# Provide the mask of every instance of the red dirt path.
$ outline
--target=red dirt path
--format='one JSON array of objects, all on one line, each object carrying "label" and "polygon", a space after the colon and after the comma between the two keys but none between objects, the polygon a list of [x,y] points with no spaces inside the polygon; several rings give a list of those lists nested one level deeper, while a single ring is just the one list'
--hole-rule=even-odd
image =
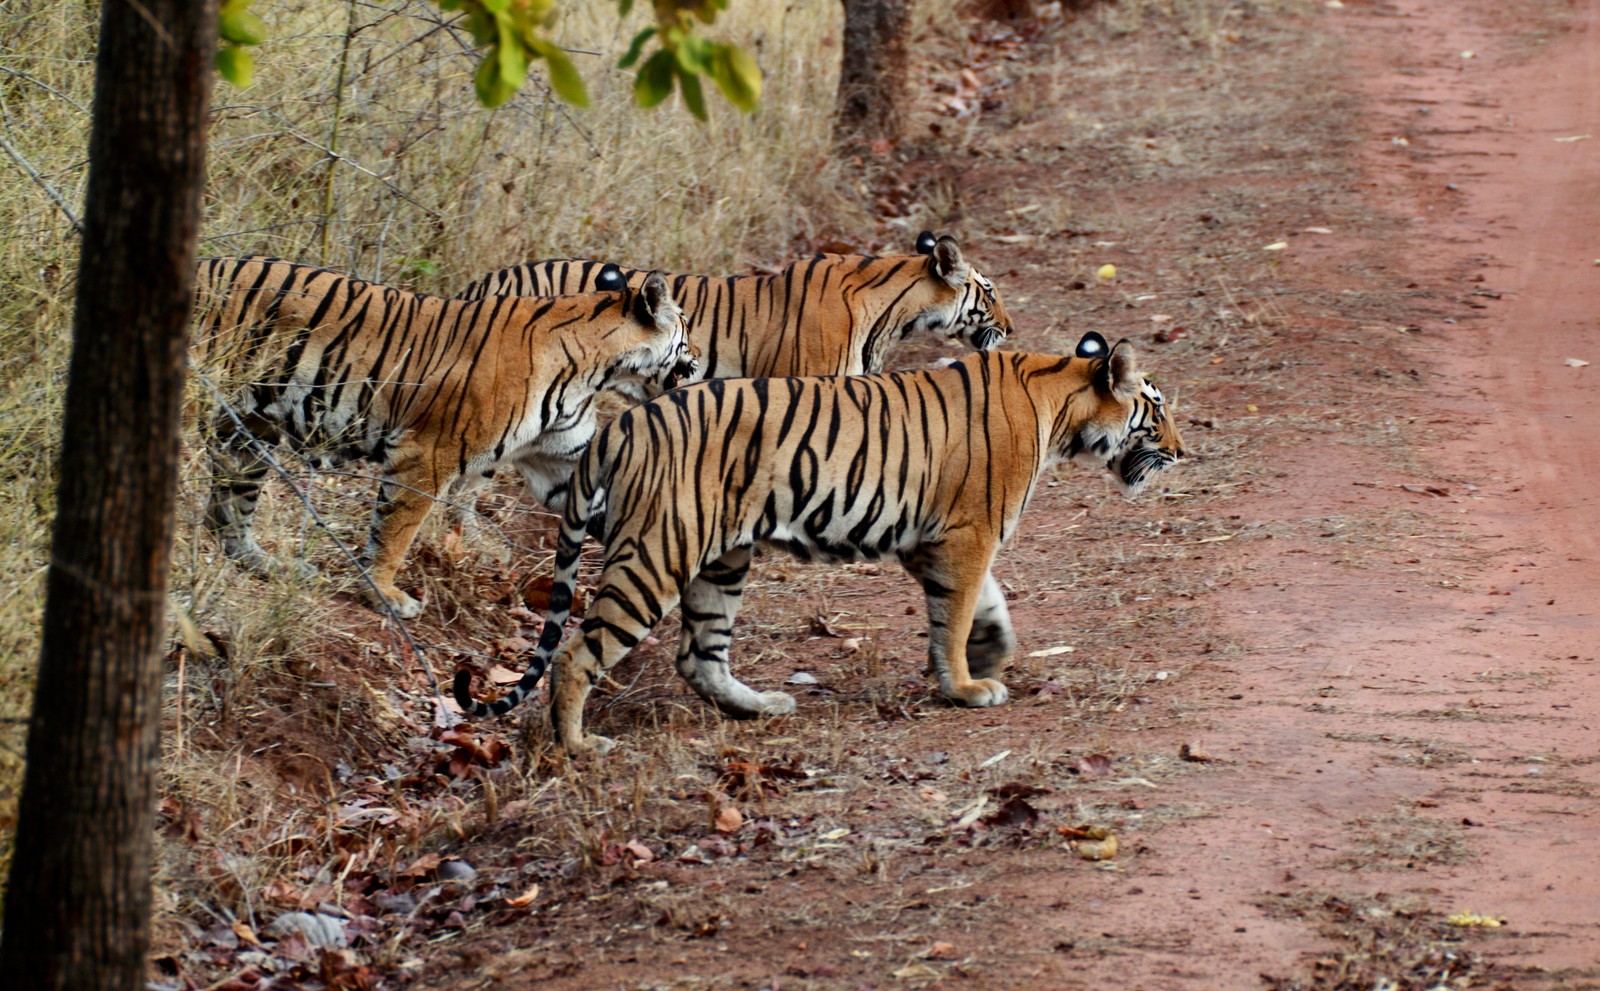
[{"label": "red dirt path", "polygon": [[[1476,949],[1510,968],[1499,976],[1510,986],[1593,987],[1600,983],[1600,807],[1600,736],[1600,549],[1597,544],[1600,438],[1592,369],[1565,366],[1565,358],[1600,359],[1600,4],[1576,4],[1571,29],[1526,63],[1505,50],[1521,25],[1490,3],[1409,0],[1392,4],[1348,3],[1342,24],[1364,64],[1369,173],[1378,205],[1414,221],[1394,260],[1413,280],[1465,296],[1480,285],[1502,293],[1488,320],[1425,325],[1413,352],[1432,372],[1431,463],[1442,476],[1406,488],[1365,486],[1330,452],[1307,444],[1280,451],[1287,476],[1278,495],[1235,502],[1247,522],[1397,508],[1429,513],[1438,529],[1464,535],[1487,560],[1459,582],[1441,558],[1395,569],[1384,581],[1343,582],[1328,567],[1332,551],[1256,544],[1249,563],[1263,575],[1208,602],[1254,650],[1231,672],[1250,702],[1217,717],[1207,748],[1227,763],[1180,786],[1211,815],[1162,832],[1137,897],[1109,893],[1101,913],[1107,928],[1131,927],[1149,935],[1149,953],[1117,961],[1124,987],[1257,987],[1259,973],[1288,974],[1312,951],[1303,932],[1256,917],[1262,892],[1317,889],[1418,894],[1435,906],[1504,916],[1509,925]],[[1422,865],[1415,873],[1351,875],[1322,866],[1347,845],[1352,820],[1382,817],[1405,805],[1458,830],[1475,857],[1461,865]],[[1385,759],[1408,737],[1464,758],[1439,770]]]}]

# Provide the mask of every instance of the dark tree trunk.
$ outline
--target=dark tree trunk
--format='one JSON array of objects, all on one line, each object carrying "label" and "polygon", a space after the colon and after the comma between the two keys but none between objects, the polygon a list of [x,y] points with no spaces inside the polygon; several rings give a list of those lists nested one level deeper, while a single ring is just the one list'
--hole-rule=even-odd
[{"label": "dark tree trunk", "polygon": [[911,0],[843,0],[845,21],[843,51],[837,97],[835,140],[840,145],[883,139],[893,141],[899,138],[903,124],[908,60],[907,41]]},{"label": "dark tree trunk", "polygon": [[105,0],[102,13],[78,285],[40,663],[0,949],[4,985],[32,991],[142,989],[148,953],[154,788],[158,754],[160,655],[178,455],[178,428],[204,159],[207,103],[216,41],[215,0]]}]

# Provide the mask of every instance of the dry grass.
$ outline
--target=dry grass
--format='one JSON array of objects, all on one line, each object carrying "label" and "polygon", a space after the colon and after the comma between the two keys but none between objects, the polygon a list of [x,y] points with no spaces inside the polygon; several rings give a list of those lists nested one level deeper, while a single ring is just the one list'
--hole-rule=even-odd
[{"label": "dry grass", "polygon": [[1509,975],[1503,967],[1485,960],[1471,945],[1487,938],[1448,925],[1442,915],[1417,896],[1335,894],[1324,891],[1304,890],[1293,894],[1281,893],[1260,904],[1270,915],[1306,920],[1334,945],[1332,950],[1308,960],[1304,976],[1261,975],[1273,991],[1353,991],[1382,988],[1398,991],[1430,991],[1435,988],[1490,986],[1489,980],[1500,978],[1493,986],[1512,986],[1503,982]]}]

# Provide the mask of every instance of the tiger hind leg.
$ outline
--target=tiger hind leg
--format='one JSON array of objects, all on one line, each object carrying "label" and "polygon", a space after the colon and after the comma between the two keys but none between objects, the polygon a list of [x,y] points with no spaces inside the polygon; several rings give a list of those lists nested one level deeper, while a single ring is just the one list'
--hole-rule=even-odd
[{"label": "tiger hind leg", "polygon": [[583,723],[583,708],[588,696],[599,679],[645,637],[665,613],[678,603],[679,592],[670,585],[649,589],[632,598],[618,587],[622,569],[607,568],[601,579],[599,589],[578,632],[563,645],[552,666],[551,715],[556,741],[567,753],[606,752],[615,745],[611,739],[586,732]]},{"label": "tiger hind leg", "polygon": [[991,573],[985,576],[975,609],[972,627],[967,639],[967,663],[971,676],[976,679],[992,678],[1001,672],[1015,651],[1016,641],[1003,591]]},{"label": "tiger hind leg", "polygon": [[272,577],[310,578],[319,573],[314,566],[304,561],[284,562],[267,553],[257,542],[253,533],[254,517],[262,487],[272,467],[266,448],[277,443],[279,434],[269,422],[252,416],[242,422],[226,413],[217,418],[214,437],[208,445],[212,464],[213,478],[206,515],[206,527],[219,541],[226,557],[248,570]]},{"label": "tiger hind leg", "polygon": [[[929,619],[929,668],[938,680],[942,695],[961,706],[982,707],[1001,705],[1009,699],[1009,689],[995,677],[977,676],[969,669],[967,647],[984,592],[993,545],[984,546],[978,538],[950,536],[936,547],[923,549],[905,561],[906,567],[925,589]],[[984,663],[998,665],[998,656]],[[994,615],[992,607],[989,612],[990,623]]]},{"label": "tiger hind leg", "polygon": [[729,661],[733,621],[738,611],[752,556],[751,547],[734,548],[700,572],[685,589],[682,599],[683,626],[676,665],[678,672],[697,694],[730,717],[743,719],[792,713],[796,707],[793,697],[783,692],[757,692],[732,676]]}]

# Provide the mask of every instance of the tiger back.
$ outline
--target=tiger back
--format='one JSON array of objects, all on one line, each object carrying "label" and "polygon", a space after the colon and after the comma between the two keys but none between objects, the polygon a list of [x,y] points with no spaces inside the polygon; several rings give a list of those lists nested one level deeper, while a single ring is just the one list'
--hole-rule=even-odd
[{"label": "tiger back", "polygon": [[[955,239],[922,232],[914,254],[887,256],[822,254],[795,262],[777,273],[739,276],[668,275],[673,295],[689,320],[691,340],[700,353],[704,377],[759,377],[854,374],[882,371],[890,346],[914,333],[925,332],[962,340],[977,350],[993,350],[1011,331],[1012,323],[992,283],[965,260]],[[496,294],[546,295],[617,287],[603,283],[604,264],[592,260],[562,259],[527,263],[487,275],[461,291],[459,298],[474,299]],[[636,286],[647,274],[640,270],[620,270],[629,285]]]},{"label": "tiger back", "polygon": [[560,645],[575,582],[579,549],[591,514],[604,511],[605,568],[578,634],[562,648],[553,692],[556,735],[569,751],[609,745],[583,732],[582,707],[591,686],[676,604],[684,606],[677,670],[698,694],[736,718],[790,712],[795,702],[783,692],[756,692],[732,677],[727,660],[734,620],[754,547],[760,544],[823,560],[895,558],[923,585],[929,614],[929,666],[945,696],[960,705],[991,706],[1009,698],[998,675],[1016,644],[1003,594],[989,570],[998,549],[1011,536],[1045,466],[1062,459],[1109,470],[1130,496],[1183,455],[1183,442],[1159,391],[1138,371],[1132,347],[1089,333],[1070,357],[999,352],[968,355],[946,367],[858,377],[716,380],[686,386],[624,414],[599,432],[576,472],[560,535],[550,609],[534,656],[520,684],[493,705],[474,702],[466,673],[456,676],[456,697],[472,716],[501,715],[531,692]]},{"label": "tiger back", "polygon": [[215,472],[206,520],[230,558],[253,570],[281,574],[293,569],[268,557],[251,532],[260,488],[274,465],[270,447],[284,441],[325,467],[364,457],[382,465],[382,481],[365,555],[371,566],[368,599],[406,619],[418,614],[421,605],[393,584],[405,554],[433,504],[465,478],[480,477],[498,464],[516,464],[540,502],[560,508],[573,465],[595,430],[594,399],[600,391],[616,392],[637,403],[653,398],[696,371],[683,319],[659,275],[647,278],[635,289],[552,298],[492,297],[469,302],[407,292],[307,265],[255,256],[202,260],[198,267],[195,335],[191,351],[198,377],[216,397],[218,409],[208,443]]}]

